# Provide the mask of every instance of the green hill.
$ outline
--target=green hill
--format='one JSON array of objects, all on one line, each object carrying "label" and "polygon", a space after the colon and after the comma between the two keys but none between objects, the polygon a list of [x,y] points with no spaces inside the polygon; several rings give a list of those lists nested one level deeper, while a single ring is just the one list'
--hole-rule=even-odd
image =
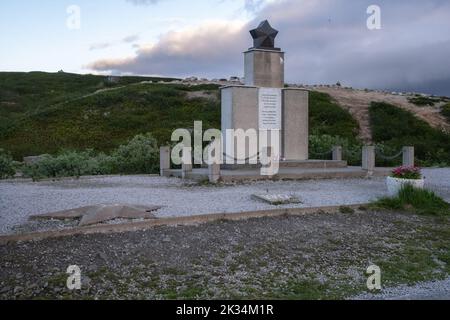
[{"label": "green hill", "polygon": [[[119,78],[118,83],[108,84],[105,77],[100,76],[61,74],[31,73],[0,73],[0,115],[0,147],[11,152],[15,159],[20,160],[24,156],[47,153],[54,154],[62,149],[83,150],[90,148],[100,151],[109,151],[119,146],[138,134],[150,132],[160,144],[168,142],[174,129],[181,128],[192,128],[195,120],[202,120],[205,128],[220,128],[220,94],[218,85],[191,86],[142,82],[151,80],[158,81],[163,79],[132,77]],[[348,113],[332,102],[327,94],[311,92],[311,127],[315,135],[337,135],[348,138],[354,137],[358,130],[357,124]]]},{"label": "green hill", "polygon": [[7,118],[13,118],[24,115],[22,114],[47,108],[49,106],[71,100],[104,89],[119,87],[130,84],[145,81],[170,81],[174,79],[163,78],[141,77],[112,77],[92,75],[82,75],[66,73],[62,72],[58,73],[32,72],[28,73],[14,72],[0,72],[0,116],[2,119]]},{"label": "green hill", "polygon": [[[192,128],[195,120],[203,121],[204,129],[220,128],[220,94],[218,85],[201,85],[193,86],[159,82],[173,79],[138,77],[115,77],[111,79],[104,76],[33,72],[29,73],[0,73],[0,148],[9,151],[17,161],[24,156],[44,154],[55,154],[64,149],[80,151],[93,148],[96,152],[108,152],[126,143],[138,134],[151,133],[160,145],[169,142],[173,130],[180,128]],[[414,145],[421,164],[436,164],[448,162],[450,155],[450,137],[415,117],[412,113],[384,103],[371,103],[370,116],[374,142],[381,145],[389,155],[404,145]],[[354,165],[359,162],[361,142],[357,137],[360,129],[356,120],[326,93],[310,91],[310,109],[311,157],[330,157],[326,153],[332,145],[339,144],[355,156],[349,161]],[[445,116],[447,111],[445,106],[442,111]]]},{"label": "green hill", "polygon": [[432,127],[424,121],[418,118],[410,112],[386,103],[372,102],[370,109],[370,119],[374,142],[383,144],[392,150],[400,150],[402,146],[415,146],[416,150],[416,156],[422,165],[442,164],[447,166],[450,162],[450,135]]}]

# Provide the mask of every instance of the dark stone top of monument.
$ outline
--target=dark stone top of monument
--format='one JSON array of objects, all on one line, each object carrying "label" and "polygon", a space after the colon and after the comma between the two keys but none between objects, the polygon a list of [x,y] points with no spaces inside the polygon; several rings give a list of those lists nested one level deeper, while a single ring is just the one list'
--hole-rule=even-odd
[{"label": "dark stone top of monument", "polygon": [[278,31],[273,28],[267,20],[263,20],[257,28],[250,31],[250,35],[251,34],[254,40],[254,49],[260,49],[275,50],[280,51],[280,48],[275,48],[275,39],[278,33]]}]

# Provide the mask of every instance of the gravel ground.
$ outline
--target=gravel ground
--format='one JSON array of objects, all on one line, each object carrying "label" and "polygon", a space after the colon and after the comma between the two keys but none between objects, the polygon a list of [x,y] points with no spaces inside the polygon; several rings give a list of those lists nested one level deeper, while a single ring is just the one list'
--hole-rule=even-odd
[{"label": "gravel ground", "polygon": [[354,297],[353,300],[450,300],[450,278],[438,281],[422,282],[412,286],[407,286],[405,285],[393,288],[386,288],[379,294],[365,294]]},{"label": "gravel ground", "polygon": [[[32,242],[12,243],[0,246],[0,299],[202,299],[343,299],[367,292],[367,267],[374,264],[381,268],[383,288],[395,287],[401,284],[447,278],[449,274],[450,219],[389,212],[357,211],[346,213],[328,214],[322,213],[298,216],[252,219],[245,221],[220,221],[194,226],[160,227],[145,231],[111,234],[82,235]],[[66,287],[67,267],[76,264],[81,270],[82,290],[69,291]],[[420,291],[406,289],[393,293],[402,296]],[[448,292],[448,281],[444,288]]]},{"label": "gravel ground", "polygon": [[[277,208],[302,207],[309,207],[366,203],[386,195],[384,178],[337,180],[258,182],[238,185],[216,186],[203,186],[195,184],[187,184],[176,178],[168,178],[141,176],[115,176],[113,177],[94,177],[71,180],[38,182],[10,181],[0,182],[0,234],[8,234],[56,228],[72,227],[73,223],[51,222],[28,223],[28,216],[101,203],[117,203],[165,206],[156,213],[160,217],[215,213],[252,211],[257,210],[272,209],[275,207],[252,199],[251,194],[258,193],[291,194],[299,198],[304,203],[297,205],[282,205]],[[428,186],[450,201],[450,169],[424,169]]]}]

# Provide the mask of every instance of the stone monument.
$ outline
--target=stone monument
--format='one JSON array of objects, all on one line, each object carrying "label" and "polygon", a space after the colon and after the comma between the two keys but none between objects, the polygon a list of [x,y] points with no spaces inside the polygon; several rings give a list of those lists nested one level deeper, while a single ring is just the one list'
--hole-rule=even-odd
[{"label": "stone monument", "polygon": [[[245,85],[234,85],[221,88],[222,98],[222,132],[231,129],[254,129],[258,131],[265,130],[278,130],[280,134],[280,155],[281,161],[303,161],[308,159],[308,116],[309,106],[307,90],[285,88],[284,79],[285,53],[279,48],[275,48],[275,41],[278,31],[272,28],[267,20],[261,23],[256,29],[250,31],[254,41],[253,47],[244,52]],[[231,143],[224,138],[224,150],[227,150],[226,144]]]}]

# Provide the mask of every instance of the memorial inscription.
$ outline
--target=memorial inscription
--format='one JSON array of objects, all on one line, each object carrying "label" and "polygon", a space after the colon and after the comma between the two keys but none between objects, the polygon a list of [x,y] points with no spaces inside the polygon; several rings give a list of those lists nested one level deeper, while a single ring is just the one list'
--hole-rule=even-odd
[{"label": "memorial inscription", "polygon": [[281,130],[281,108],[282,100],[281,89],[271,88],[259,88],[259,130]]}]

